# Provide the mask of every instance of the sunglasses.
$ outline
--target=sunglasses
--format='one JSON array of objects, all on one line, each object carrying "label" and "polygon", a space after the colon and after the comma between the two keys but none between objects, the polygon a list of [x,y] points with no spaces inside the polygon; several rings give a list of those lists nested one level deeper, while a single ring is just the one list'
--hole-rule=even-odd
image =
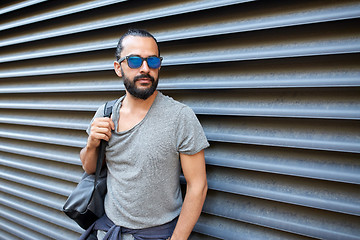
[{"label": "sunglasses", "polygon": [[161,65],[161,63],[163,59],[162,57],[152,56],[145,58],[143,58],[139,56],[130,55],[122,58],[118,61],[120,63],[126,59],[127,61],[128,66],[133,69],[136,69],[141,67],[143,63],[144,59],[146,61],[148,66],[153,69],[158,69]]}]

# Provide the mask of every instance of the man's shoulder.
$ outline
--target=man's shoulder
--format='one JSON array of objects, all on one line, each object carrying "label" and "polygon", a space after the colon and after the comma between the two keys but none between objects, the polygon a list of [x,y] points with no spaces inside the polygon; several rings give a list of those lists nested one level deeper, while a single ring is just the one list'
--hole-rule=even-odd
[{"label": "man's shoulder", "polygon": [[161,112],[169,117],[172,116],[177,119],[181,116],[181,118],[186,118],[193,119],[195,115],[195,113],[193,109],[189,106],[172,98],[172,97],[162,94],[160,96],[160,103],[158,106]]},{"label": "man's shoulder", "polygon": [[185,107],[189,107],[187,105],[176,100],[170,96],[162,94],[163,93],[159,92],[159,102],[163,105],[165,105],[170,108],[179,110]]}]

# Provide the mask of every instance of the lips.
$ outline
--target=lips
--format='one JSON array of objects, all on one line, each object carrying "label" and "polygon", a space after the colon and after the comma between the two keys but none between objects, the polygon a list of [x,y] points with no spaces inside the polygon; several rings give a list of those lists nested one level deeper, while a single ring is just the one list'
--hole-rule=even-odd
[{"label": "lips", "polygon": [[137,81],[151,81],[149,82],[153,81],[149,78],[141,78],[136,80]]},{"label": "lips", "polygon": [[154,81],[154,78],[150,77],[152,76],[146,75],[141,75],[139,76],[138,76],[134,78],[134,82],[138,82],[142,84],[146,84],[155,82]]}]

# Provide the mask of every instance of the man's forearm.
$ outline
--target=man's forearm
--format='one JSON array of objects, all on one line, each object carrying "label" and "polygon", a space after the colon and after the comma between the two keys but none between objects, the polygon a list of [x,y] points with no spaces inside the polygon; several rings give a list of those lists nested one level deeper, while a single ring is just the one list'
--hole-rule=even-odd
[{"label": "man's forearm", "polygon": [[96,171],[96,167],[98,152],[98,148],[90,148],[87,146],[80,151],[80,159],[82,163],[83,169],[89,174],[91,174],[95,172]]},{"label": "man's forearm", "polygon": [[207,185],[206,183],[201,186],[194,187],[188,186],[181,212],[176,226],[172,236],[170,240],[184,240],[188,238],[192,231],[201,213],[202,208],[206,197],[207,189]]}]

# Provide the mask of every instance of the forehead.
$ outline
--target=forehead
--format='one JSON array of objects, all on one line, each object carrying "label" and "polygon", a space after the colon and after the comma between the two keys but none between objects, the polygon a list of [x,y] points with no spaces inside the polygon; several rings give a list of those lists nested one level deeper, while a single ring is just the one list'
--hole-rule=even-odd
[{"label": "forehead", "polygon": [[123,47],[123,50],[121,54],[122,56],[133,55],[147,56],[156,55],[158,54],[158,48],[156,43],[155,40],[150,37],[131,36],[131,35],[124,38],[122,43]]}]

